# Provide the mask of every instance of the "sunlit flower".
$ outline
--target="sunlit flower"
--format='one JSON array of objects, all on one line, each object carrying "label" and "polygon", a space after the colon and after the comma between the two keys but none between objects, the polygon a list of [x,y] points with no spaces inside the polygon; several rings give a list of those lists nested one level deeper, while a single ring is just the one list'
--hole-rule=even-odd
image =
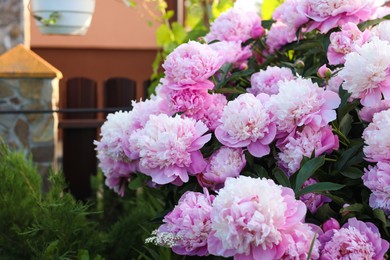
[{"label": "sunlit flower", "polygon": [[348,22],[357,23],[364,21],[369,20],[376,10],[375,0],[299,0],[299,11],[311,20],[308,24],[308,31],[316,29],[320,30],[323,33],[327,33],[331,29],[344,24]]},{"label": "sunlit flower", "polygon": [[208,45],[199,43],[194,41],[189,41],[188,43],[182,44],[169,54],[162,66],[165,70],[165,78],[162,79],[163,84],[166,84],[169,88],[176,89],[182,89],[186,88],[197,89],[211,89],[214,87],[213,83],[208,79],[215,74],[223,64],[224,60],[221,56]]},{"label": "sunlit flower", "polygon": [[244,42],[253,37],[252,33],[262,27],[261,26],[261,20],[258,14],[254,11],[246,11],[242,9],[238,8],[231,8],[219,16],[212,22],[210,28],[210,32],[205,36],[206,42],[211,42],[215,40],[224,41],[237,41]]}]

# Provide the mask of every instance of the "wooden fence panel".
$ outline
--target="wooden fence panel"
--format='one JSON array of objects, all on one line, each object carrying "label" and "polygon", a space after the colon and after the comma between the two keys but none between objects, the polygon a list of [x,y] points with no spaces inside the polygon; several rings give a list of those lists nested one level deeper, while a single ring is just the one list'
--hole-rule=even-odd
[{"label": "wooden fence panel", "polygon": [[[91,190],[90,178],[92,174],[96,174],[97,170],[97,162],[96,153],[94,149],[93,141],[97,139],[97,128],[99,125],[97,118],[97,113],[92,112],[86,113],[68,113],[64,114],[63,119],[60,126],[63,130],[63,170],[65,178],[69,185],[69,190],[78,200],[85,200],[90,196]],[[66,82],[66,108],[71,108],[75,109],[82,108],[97,108],[97,83],[91,79],[85,78],[72,78]]]},{"label": "wooden fence panel", "polygon": [[104,82],[104,104],[105,108],[118,108],[127,109],[131,108],[131,101],[136,99],[136,81],[126,78],[122,78],[118,77],[116,78],[110,78]]}]

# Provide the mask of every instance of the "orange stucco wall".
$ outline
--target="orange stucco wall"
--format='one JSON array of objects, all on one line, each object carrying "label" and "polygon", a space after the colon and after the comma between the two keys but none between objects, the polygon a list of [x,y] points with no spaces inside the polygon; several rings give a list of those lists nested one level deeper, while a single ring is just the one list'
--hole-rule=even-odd
[{"label": "orange stucco wall", "polygon": [[129,8],[120,0],[96,0],[96,4],[95,11],[90,28],[85,36],[64,36],[42,35],[38,29],[32,17],[31,20],[31,47],[47,48],[82,48],[115,49],[156,49],[155,31],[158,24],[154,23],[154,26],[149,26],[147,21],[151,19],[140,5],[141,0],[137,0],[139,6]]}]

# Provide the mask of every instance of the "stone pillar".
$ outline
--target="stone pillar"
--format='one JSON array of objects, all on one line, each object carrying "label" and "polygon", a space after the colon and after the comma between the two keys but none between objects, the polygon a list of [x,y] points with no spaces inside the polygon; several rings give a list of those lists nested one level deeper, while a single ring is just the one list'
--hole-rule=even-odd
[{"label": "stone pillar", "polygon": [[29,0],[0,0],[0,55],[18,44],[24,44],[28,49],[30,45],[30,14],[28,10],[28,6]]},{"label": "stone pillar", "polygon": [[58,117],[56,113],[47,113],[47,110],[58,109],[59,87],[59,79],[63,77],[60,72],[36,54],[22,45],[18,45],[0,56],[0,111],[46,110],[46,113],[14,113],[0,114],[0,137],[12,148],[26,151],[37,164],[39,171],[43,176],[44,183],[51,167],[57,171],[56,156],[57,135],[58,123]]}]

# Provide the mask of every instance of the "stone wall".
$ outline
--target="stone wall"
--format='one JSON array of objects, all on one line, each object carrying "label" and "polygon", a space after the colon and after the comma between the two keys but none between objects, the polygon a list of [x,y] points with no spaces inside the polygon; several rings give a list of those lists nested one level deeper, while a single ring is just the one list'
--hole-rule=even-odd
[{"label": "stone wall", "polygon": [[0,54],[5,52],[18,44],[24,44],[29,47],[29,24],[28,13],[26,5],[26,1],[20,0],[0,0]]},{"label": "stone wall", "polygon": [[[56,131],[58,123],[57,115],[54,113],[30,113],[22,114],[18,113],[16,114],[0,114],[0,135],[10,147],[19,150],[23,150],[32,157],[33,161],[37,163],[39,172],[43,175],[43,179],[47,181],[47,175],[52,167],[56,168],[55,153],[55,146],[57,135]],[[30,110],[50,110],[57,108],[58,100],[58,89],[52,86],[58,86],[58,79],[42,79],[38,78],[12,79],[0,78],[0,111],[11,110],[11,111]]]},{"label": "stone wall", "polygon": [[59,80],[63,77],[60,72],[36,54],[21,44],[20,44],[0,56],[0,136],[12,149],[24,151],[27,155],[32,157],[43,177],[44,183],[48,180],[47,176],[51,168],[57,171],[56,153],[58,123],[58,115],[51,110],[58,109],[59,95]]}]

